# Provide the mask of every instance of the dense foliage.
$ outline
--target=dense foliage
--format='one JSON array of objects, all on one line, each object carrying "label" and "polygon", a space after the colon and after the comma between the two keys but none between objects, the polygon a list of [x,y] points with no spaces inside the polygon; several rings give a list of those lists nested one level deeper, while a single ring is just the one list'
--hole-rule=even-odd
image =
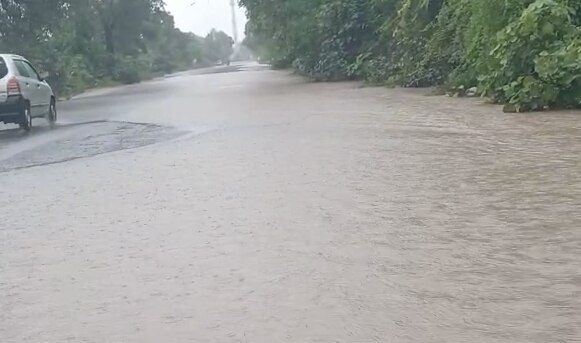
[{"label": "dense foliage", "polygon": [[132,83],[151,76],[191,67],[195,64],[205,64],[214,63],[232,53],[232,40],[222,32],[212,32],[205,38],[180,31],[175,27],[173,18],[164,8],[163,0],[0,0],[0,52],[24,55],[50,74],[50,83],[63,96],[86,88],[112,82]]},{"label": "dense foliage", "polygon": [[301,72],[317,80],[365,79],[373,83],[398,85],[412,87],[445,84],[458,90],[476,87],[478,93],[505,104],[506,109],[515,111],[543,109],[549,107],[579,107],[581,99],[581,0],[489,0],[485,1],[465,0],[239,0],[248,11],[247,44],[272,62],[274,66],[293,66]]}]

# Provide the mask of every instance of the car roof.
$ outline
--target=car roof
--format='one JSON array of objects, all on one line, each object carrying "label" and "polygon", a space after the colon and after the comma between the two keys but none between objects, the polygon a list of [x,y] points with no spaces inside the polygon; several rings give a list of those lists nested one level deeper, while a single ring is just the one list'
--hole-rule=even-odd
[{"label": "car roof", "polygon": [[25,58],[19,55],[11,54],[0,54],[0,57],[12,59],[23,59],[27,60]]}]

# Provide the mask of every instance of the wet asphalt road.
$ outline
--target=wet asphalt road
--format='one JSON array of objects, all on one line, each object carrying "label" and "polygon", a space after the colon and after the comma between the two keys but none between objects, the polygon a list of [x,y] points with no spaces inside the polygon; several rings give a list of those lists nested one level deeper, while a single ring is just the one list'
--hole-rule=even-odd
[{"label": "wet asphalt road", "polygon": [[60,124],[54,131],[39,125],[29,136],[7,127],[0,136],[0,342],[482,342],[581,342],[581,116],[579,112],[505,115],[497,108],[471,100],[424,96],[421,91],[362,88],[352,83],[310,84],[288,74],[247,66],[236,72],[183,74],[123,88],[96,92],[60,105]]}]

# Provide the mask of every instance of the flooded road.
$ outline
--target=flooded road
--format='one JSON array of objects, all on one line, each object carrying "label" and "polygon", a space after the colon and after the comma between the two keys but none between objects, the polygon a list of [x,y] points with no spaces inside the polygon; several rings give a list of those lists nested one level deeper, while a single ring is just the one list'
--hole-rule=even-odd
[{"label": "flooded road", "polygon": [[0,342],[128,342],[132,343],[197,342],[581,342],[581,112],[502,114],[499,108],[471,100],[426,96],[420,91],[361,87],[352,83],[312,84],[286,73],[250,68],[233,73],[183,75],[86,96],[61,105],[61,125],[55,130],[39,127],[28,137],[8,128],[0,134]]}]

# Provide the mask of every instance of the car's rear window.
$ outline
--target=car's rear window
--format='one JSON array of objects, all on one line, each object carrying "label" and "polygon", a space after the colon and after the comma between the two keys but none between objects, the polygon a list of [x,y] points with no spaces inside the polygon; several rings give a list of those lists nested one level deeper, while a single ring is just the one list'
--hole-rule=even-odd
[{"label": "car's rear window", "polygon": [[1,57],[0,58],[0,79],[4,77],[8,74],[8,71],[5,60]]}]

